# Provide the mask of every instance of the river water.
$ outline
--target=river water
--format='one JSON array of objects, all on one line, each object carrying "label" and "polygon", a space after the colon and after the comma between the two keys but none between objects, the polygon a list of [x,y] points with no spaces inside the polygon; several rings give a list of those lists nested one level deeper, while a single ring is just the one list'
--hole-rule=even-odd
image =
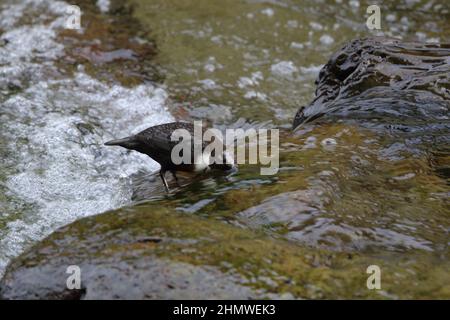
[{"label": "river water", "polygon": [[[436,146],[433,161],[409,146],[407,139],[384,135],[343,122],[307,126],[293,136],[288,131],[298,107],[309,103],[314,95],[314,79],[331,54],[345,42],[355,37],[379,35],[432,42],[450,41],[450,9],[447,1],[396,1],[382,6],[383,23],[381,31],[370,31],[365,27],[367,1],[236,1],[231,4],[211,0],[179,1],[152,1],[130,0],[120,4],[113,1],[78,2],[83,11],[81,31],[64,31],[68,4],[59,0],[1,1],[0,14],[0,137],[2,160],[0,171],[0,276],[9,260],[57,228],[83,217],[140,202],[153,201],[189,214],[212,216],[241,227],[259,229],[302,245],[338,250],[365,252],[409,252],[440,257],[448,255],[449,207],[448,177],[438,173],[448,162],[447,146]],[[240,123],[268,123],[281,128],[281,168],[278,176],[260,177],[258,168],[243,166],[238,174],[228,177],[213,177],[189,184],[170,196],[163,195],[158,181],[150,176],[159,166],[148,157],[101,145],[106,140],[128,135],[153,125],[175,120],[205,119],[212,125],[223,127]]]},{"label": "river water", "polygon": [[1,16],[2,41],[8,40],[1,48],[1,138],[2,147],[0,241],[0,270],[3,270],[8,260],[19,253],[28,245],[48,234],[56,228],[82,217],[116,208],[129,203],[131,198],[130,175],[140,170],[153,171],[159,166],[147,157],[135,153],[124,154],[118,150],[104,150],[102,143],[115,136],[126,135],[133,131],[173,120],[166,107],[167,93],[164,89],[144,84],[130,88],[104,83],[86,74],[82,65],[70,76],[66,76],[57,63],[65,53],[65,47],[57,41],[57,33],[65,24],[67,4],[63,2],[43,1],[25,1],[19,4],[3,5]]}]

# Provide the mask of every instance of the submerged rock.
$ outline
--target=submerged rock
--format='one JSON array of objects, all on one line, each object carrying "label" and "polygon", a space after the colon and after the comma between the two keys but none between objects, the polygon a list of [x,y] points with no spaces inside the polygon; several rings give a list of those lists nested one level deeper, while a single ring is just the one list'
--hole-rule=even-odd
[{"label": "submerged rock", "polygon": [[404,42],[398,40],[382,38],[354,39],[333,55],[328,62],[322,69],[316,82],[316,97],[309,105],[298,110],[293,123],[294,128],[301,124],[325,115],[335,118],[356,119],[376,127],[381,126],[402,131],[431,131],[448,130],[450,126],[448,115],[450,103],[450,44],[436,44]]}]

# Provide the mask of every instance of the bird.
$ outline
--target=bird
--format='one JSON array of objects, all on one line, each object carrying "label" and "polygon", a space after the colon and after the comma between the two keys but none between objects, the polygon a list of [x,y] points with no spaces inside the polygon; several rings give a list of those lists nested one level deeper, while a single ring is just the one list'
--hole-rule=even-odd
[{"label": "bird", "polygon": [[[202,152],[209,143],[204,141],[199,142],[195,140],[194,133],[194,124],[187,122],[183,122],[177,121],[158,125],[150,127],[134,135],[119,139],[109,141],[103,144],[107,146],[120,146],[127,149],[136,151],[145,154],[160,164],[161,168],[159,174],[164,185],[166,192],[169,193],[169,187],[165,175],[167,171],[171,172],[175,180],[178,185],[177,171],[190,172],[205,172],[211,169],[215,169],[223,171],[229,171],[235,168],[235,166],[226,153],[225,145],[220,141],[223,145],[222,164],[218,161],[215,163],[207,163],[201,159],[195,159],[194,144],[201,143],[201,147]],[[171,137],[173,132],[179,129],[187,130],[192,138],[191,149],[191,159],[190,163],[175,164],[172,160],[172,150],[180,141],[172,141]],[[206,127],[201,127],[202,137]]]}]

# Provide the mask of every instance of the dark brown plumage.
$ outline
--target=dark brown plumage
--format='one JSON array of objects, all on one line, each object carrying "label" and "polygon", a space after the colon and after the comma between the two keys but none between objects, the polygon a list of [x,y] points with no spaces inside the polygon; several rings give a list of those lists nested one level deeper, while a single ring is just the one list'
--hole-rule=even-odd
[{"label": "dark brown plumage", "polygon": [[[194,155],[194,143],[201,143],[194,140],[194,125],[190,123],[180,122],[173,122],[151,127],[144,130],[135,135],[120,139],[108,141],[104,145],[111,146],[120,146],[130,150],[134,150],[147,155],[157,162],[161,165],[160,176],[167,192],[169,191],[168,185],[165,176],[165,171],[170,171],[178,183],[176,171],[194,172],[205,171],[209,169],[217,169],[225,171],[234,168],[234,164],[226,163],[199,164],[195,162]],[[180,142],[171,140],[172,133],[178,129],[184,129],[188,131],[192,137],[191,160],[190,164],[173,164],[171,157],[172,149]],[[209,143],[204,141],[202,144],[202,152]],[[225,153],[221,158],[226,159]],[[205,129],[202,127],[202,136]]]}]

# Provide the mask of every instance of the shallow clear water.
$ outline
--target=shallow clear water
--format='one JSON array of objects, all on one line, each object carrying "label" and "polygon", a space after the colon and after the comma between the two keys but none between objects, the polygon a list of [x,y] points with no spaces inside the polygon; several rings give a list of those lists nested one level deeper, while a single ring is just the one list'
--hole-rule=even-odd
[{"label": "shallow clear water", "polygon": [[369,31],[365,24],[367,18],[366,9],[371,1],[233,1],[226,5],[219,1],[147,1],[131,0],[135,7],[134,14],[157,42],[159,53],[155,60],[164,71],[171,96],[174,101],[174,113],[181,113],[185,110],[195,117],[206,117],[216,122],[229,122],[237,116],[257,120],[271,120],[281,125],[291,126],[293,117],[299,106],[308,104],[314,95],[314,81],[323,65],[327,62],[333,52],[352,38],[382,35],[412,40],[437,41],[445,42],[449,40],[449,5],[444,1],[395,1],[381,6],[382,18],[382,31]]},{"label": "shallow clear water", "polygon": [[[289,130],[298,107],[309,103],[314,95],[314,81],[321,67],[335,50],[351,38],[380,34],[413,40],[450,41],[449,6],[446,1],[398,1],[382,6],[382,33],[374,33],[365,28],[365,1],[237,1],[225,6],[222,1],[150,1],[128,0],[124,9],[114,2],[99,1],[103,12],[82,0],[83,20],[90,25],[76,34],[61,29],[66,4],[62,2],[36,1],[2,5],[0,16],[0,122],[2,163],[0,171],[0,275],[9,260],[58,227],[85,216],[136,203],[148,203],[219,220],[244,228],[257,229],[304,246],[368,254],[393,252],[439,257],[438,262],[448,267],[449,195],[448,178],[438,172],[448,164],[448,149],[444,144],[432,149],[411,147],[411,138],[369,130],[355,123],[340,121],[307,125],[294,135]],[[258,167],[243,165],[235,175],[206,177],[197,180],[183,179],[184,186],[169,196],[164,195],[159,181],[148,176],[159,167],[150,158],[101,145],[104,141],[131,133],[152,125],[178,119],[190,120],[199,118],[221,127],[243,122],[271,123],[282,128],[280,170],[276,176],[260,176]],[[116,37],[115,21],[125,18],[131,25],[124,33],[135,42],[108,43],[108,37]],[[155,40],[157,54],[151,53],[151,62],[144,60],[145,52],[140,46]],[[119,77],[116,70],[126,70]]]},{"label": "shallow clear water", "polygon": [[[179,118],[205,118],[214,124],[231,123],[241,117],[248,120],[269,121],[288,129],[299,106],[308,104],[314,95],[314,81],[323,65],[334,51],[351,38],[382,35],[408,40],[448,42],[448,19],[437,19],[438,16],[449,17],[449,7],[447,3],[397,1],[382,7],[382,31],[374,32],[367,30],[365,10],[370,3],[362,1],[341,2],[337,1],[237,1],[229,6],[210,1],[145,1],[133,0],[135,17],[149,30],[149,35],[155,38],[159,53],[155,58],[164,75],[175,116]],[[286,131],[282,134],[281,169],[276,177],[260,177],[255,168],[245,167],[225,185],[199,186],[200,190],[215,189],[197,196],[198,188],[185,198],[186,191],[179,195],[183,210],[208,215],[226,216],[228,221],[237,225],[268,230],[299,243],[342,250],[383,250],[404,252],[413,249],[446,253],[448,242],[448,179],[437,176],[436,169],[429,158],[440,146],[417,143],[418,137],[377,131],[377,126],[366,124],[363,119],[345,124],[337,119],[329,123],[308,125],[293,136]],[[442,110],[440,139],[442,149],[448,139],[448,118]],[[448,150],[439,154],[442,164],[448,163]]]}]

